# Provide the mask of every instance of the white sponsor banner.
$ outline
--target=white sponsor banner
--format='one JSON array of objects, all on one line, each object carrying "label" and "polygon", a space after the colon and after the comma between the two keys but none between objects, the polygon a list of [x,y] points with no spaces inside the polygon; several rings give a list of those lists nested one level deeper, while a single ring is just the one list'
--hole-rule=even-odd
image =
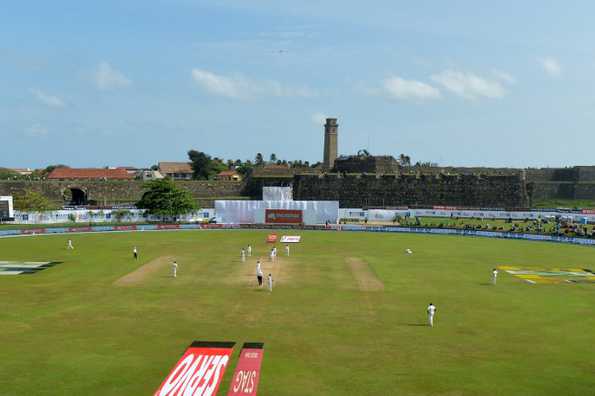
[{"label": "white sponsor banner", "polygon": [[283,243],[300,243],[301,241],[301,236],[282,236],[280,242]]}]

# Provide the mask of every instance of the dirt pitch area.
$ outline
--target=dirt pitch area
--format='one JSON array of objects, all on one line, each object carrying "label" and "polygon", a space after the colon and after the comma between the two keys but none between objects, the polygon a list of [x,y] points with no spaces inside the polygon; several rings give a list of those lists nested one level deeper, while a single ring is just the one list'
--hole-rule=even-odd
[{"label": "dirt pitch area", "polygon": [[384,283],[378,279],[368,264],[368,263],[358,258],[351,257],[346,259],[346,262],[357,284],[358,289],[361,291],[365,291],[369,292],[374,291],[384,291]]},{"label": "dirt pitch area", "polygon": [[157,272],[166,270],[166,268],[175,258],[171,256],[162,256],[154,259],[138,268],[134,271],[118,279],[114,282],[114,286],[135,286],[141,284],[148,278],[153,274],[157,273]]}]

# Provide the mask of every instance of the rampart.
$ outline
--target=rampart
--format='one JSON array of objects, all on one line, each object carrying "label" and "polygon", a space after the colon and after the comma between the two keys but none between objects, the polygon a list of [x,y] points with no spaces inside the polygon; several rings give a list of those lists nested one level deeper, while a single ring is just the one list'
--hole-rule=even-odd
[{"label": "rampart", "polygon": [[[74,191],[81,191],[87,203],[102,206],[136,203],[142,196],[144,182],[139,180],[128,181],[110,180],[106,181],[88,180],[71,180],[69,181],[0,181],[0,195],[19,195],[28,190],[34,191],[42,194],[58,205],[70,204]],[[202,207],[211,207],[214,199],[237,198],[241,196],[245,187],[244,182],[228,181],[176,181],[176,185],[189,190]]]},{"label": "rampart", "polygon": [[529,206],[529,197],[525,181],[521,175],[497,176],[456,175],[386,175],[364,174],[326,174],[321,176],[303,175],[295,175],[293,182],[294,200],[338,200],[341,207],[365,208],[374,207],[428,205],[438,205],[468,207],[517,208]]}]

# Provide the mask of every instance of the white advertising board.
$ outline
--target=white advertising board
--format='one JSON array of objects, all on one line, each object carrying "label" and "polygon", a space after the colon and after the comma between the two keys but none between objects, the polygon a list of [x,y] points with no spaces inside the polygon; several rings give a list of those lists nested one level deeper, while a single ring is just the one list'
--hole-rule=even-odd
[{"label": "white advertising board", "polygon": [[280,242],[283,243],[300,243],[301,241],[301,236],[284,236],[286,235],[282,236]]}]

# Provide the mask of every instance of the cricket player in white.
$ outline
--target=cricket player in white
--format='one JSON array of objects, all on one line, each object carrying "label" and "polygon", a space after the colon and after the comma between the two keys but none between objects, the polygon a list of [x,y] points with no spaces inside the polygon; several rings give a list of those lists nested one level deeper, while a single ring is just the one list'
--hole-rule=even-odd
[{"label": "cricket player in white", "polygon": [[269,273],[268,278],[268,288],[270,292],[272,292],[273,286],[273,280],[272,275],[273,274]]},{"label": "cricket player in white", "polygon": [[290,254],[290,249],[289,245],[285,245],[286,256],[289,256]]},{"label": "cricket player in white", "polygon": [[241,251],[241,261],[244,262],[246,261],[246,252],[244,248],[242,248]]},{"label": "cricket player in white", "polygon": [[492,271],[492,284],[495,285],[496,285],[498,273],[498,271],[495,267]]},{"label": "cricket player in white", "polygon": [[136,246],[134,246],[133,251],[133,257],[134,259],[138,259],[138,251]]},{"label": "cricket player in white", "polygon": [[270,254],[270,261],[274,261],[274,249],[271,249]]},{"label": "cricket player in white", "polygon": [[174,262],[173,260],[172,267],[172,275],[175,279],[177,276],[177,271],[178,265],[175,260]]},{"label": "cricket player in white", "polygon": [[74,250],[74,246],[73,245],[72,240],[69,239],[68,242],[67,249],[72,250]]},{"label": "cricket player in white", "polygon": [[411,255],[413,253],[411,249],[407,248],[406,251],[407,254]]},{"label": "cricket player in white", "polygon": [[433,327],[433,320],[436,310],[436,308],[431,302],[427,308],[428,320],[430,328],[431,327]]},{"label": "cricket player in white", "polygon": [[248,255],[249,257],[252,256],[252,249],[251,245],[248,245],[247,250]]},{"label": "cricket player in white", "polygon": [[256,270],[256,274],[259,288],[260,287],[262,287],[263,283],[263,273],[261,267],[261,263],[259,259],[257,262]]},{"label": "cricket player in white", "polygon": [[277,249],[275,246],[273,249],[273,258],[276,259],[277,255]]}]

